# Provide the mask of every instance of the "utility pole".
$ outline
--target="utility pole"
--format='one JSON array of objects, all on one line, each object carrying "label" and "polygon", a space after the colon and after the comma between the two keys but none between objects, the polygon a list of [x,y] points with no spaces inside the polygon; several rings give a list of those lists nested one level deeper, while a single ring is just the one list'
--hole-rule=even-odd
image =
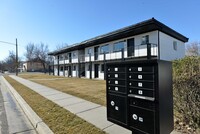
[{"label": "utility pole", "polygon": [[18,50],[17,37],[16,40],[16,76],[18,76]]}]

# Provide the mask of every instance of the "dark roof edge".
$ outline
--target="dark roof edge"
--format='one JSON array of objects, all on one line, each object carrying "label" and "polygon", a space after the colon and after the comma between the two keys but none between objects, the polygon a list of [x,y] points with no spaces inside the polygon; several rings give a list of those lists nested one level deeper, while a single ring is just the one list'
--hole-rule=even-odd
[{"label": "dark roof edge", "polygon": [[188,42],[189,38],[188,38],[176,31],[164,24],[160,22],[154,18],[151,19],[156,23],[154,24],[156,24],[162,28],[159,30],[167,34],[172,36],[173,37],[178,39],[184,42]]},{"label": "dark roof edge", "polygon": [[[133,30],[144,26],[151,25],[153,24],[157,26],[157,27],[152,28],[152,30],[158,30],[171,36],[184,42],[188,42],[188,38],[177,32],[164,24],[160,22],[154,18],[152,18],[147,20],[128,26],[114,31],[101,35],[97,36],[93,38],[83,41],[79,43],[74,44],[66,48],[66,47],[62,49],[56,50],[48,53],[48,55],[54,55],[58,54],[63,53],[68,50],[72,51],[78,48],[79,47],[83,46],[87,44],[90,44],[92,47],[92,44],[96,45],[95,42],[97,42],[113,36],[113,37],[117,35],[122,34],[127,31],[133,31]],[[148,30],[147,32],[149,32]]]}]

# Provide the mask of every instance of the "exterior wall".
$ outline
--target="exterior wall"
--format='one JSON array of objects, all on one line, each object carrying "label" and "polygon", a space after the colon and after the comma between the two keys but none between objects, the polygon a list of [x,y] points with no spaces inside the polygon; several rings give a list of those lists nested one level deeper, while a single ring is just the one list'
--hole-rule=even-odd
[{"label": "exterior wall", "polygon": [[[152,55],[160,57],[160,59],[165,60],[169,60],[178,59],[184,57],[185,53],[185,47],[184,42],[182,42],[166,34],[156,30],[157,31],[154,31],[138,35],[110,42],[105,43],[90,47],[88,47],[82,50],[78,50],[70,52],[72,57],[72,73],[72,77],[78,77],[78,64],[73,64],[74,63],[78,63],[78,57],[81,63],[82,62],[86,62],[85,65],[85,76],[86,78],[90,78],[90,72],[88,69],[89,63],[88,63],[90,59],[89,58],[88,49],[91,49],[91,57],[92,65],[91,69],[92,74],[92,78],[95,78],[95,64],[99,64],[98,73],[99,79],[104,79],[104,73],[101,68],[101,64],[103,64],[104,56],[100,51],[101,46],[107,45],[108,44],[109,49],[109,53],[105,54],[106,61],[107,60],[121,59],[122,57],[122,51],[114,52],[114,43],[122,41],[124,41],[124,58],[128,58],[127,50],[129,49],[127,46],[127,40],[133,38],[134,38],[135,46],[135,53],[134,57],[147,56],[147,46],[145,45],[141,45],[142,37],[148,35],[149,37],[149,43],[155,45],[155,46],[151,48],[151,53]],[[94,49],[97,46],[99,46],[98,55],[98,59],[99,63],[95,63],[92,61],[95,61],[94,56],[95,56]],[[69,62],[68,58],[66,61],[62,60],[58,63],[61,65],[66,64],[66,66]],[[177,41],[177,50],[174,50],[173,45],[173,41]],[[160,56],[158,56],[158,44],[159,44],[160,44]],[[64,72],[60,71],[60,76],[62,76]],[[55,75],[57,74],[56,72],[58,72],[56,68],[55,69]],[[56,62],[55,62],[57,58],[56,57],[54,63],[56,66]],[[76,70],[74,70],[74,66],[76,66]],[[159,35],[159,39],[158,38],[158,34]],[[158,39],[160,42],[158,43]]]},{"label": "exterior wall", "polygon": [[[183,58],[185,55],[185,46],[184,42],[183,42],[172,37],[162,32],[159,32],[160,38],[160,59],[165,60],[171,61],[172,60]],[[177,43],[177,50],[174,50],[173,45],[173,41],[176,41]]]},{"label": "exterior wall", "polygon": [[[158,44],[158,31],[153,31],[151,32],[150,32],[134,36],[128,37],[129,38],[125,38],[118,40],[114,40],[116,41],[109,42],[102,44],[101,44],[94,46],[85,48],[85,61],[89,61],[89,58],[88,49],[91,49],[91,61],[94,61],[94,47],[99,46],[98,56],[98,60],[104,60],[104,54],[100,53],[100,49],[102,45],[103,46],[109,44],[109,53],[107,53],[105,54],[106,58],[106,60],[118,59],[122,58],[122,54],[119,50],[119,52],[114,52],[114,48],[113,47],[114,43],[122,41],[126,41],[124,43],[124,58],[127,58],[127,39],[129,39],[134,38],[135,42],[135,57],[143,56],[147,56],[147,49],[146,45],[141,45],[141,41],[143,36],[148,35],[149,35],[149,42],[156,45]],[[158,50],[156,46],[154,47],[152,47],[151,52],[154,56],[157,56],[158,52]]]}]

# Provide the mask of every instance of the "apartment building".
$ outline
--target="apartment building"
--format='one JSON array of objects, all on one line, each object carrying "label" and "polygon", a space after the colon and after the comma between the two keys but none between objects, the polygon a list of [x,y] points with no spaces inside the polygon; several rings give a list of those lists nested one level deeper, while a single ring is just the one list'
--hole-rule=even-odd
[{"label": "apartment building", "polygon": [[105,79],[105,66],[107,62],[111,62],[119,60],[137,60],[140,58],[153,59],[171,60],[183,58],[185,55],[185,44],[188,40],[188,38],[184,36],[155,19],[153,18],[127,27],[90,39],[84,41],[59,50],[54,51],[49,53],[54,59],[51,67],[53,70],[53,74],[56,75],[70,77],[77,77],[94,78]]}]

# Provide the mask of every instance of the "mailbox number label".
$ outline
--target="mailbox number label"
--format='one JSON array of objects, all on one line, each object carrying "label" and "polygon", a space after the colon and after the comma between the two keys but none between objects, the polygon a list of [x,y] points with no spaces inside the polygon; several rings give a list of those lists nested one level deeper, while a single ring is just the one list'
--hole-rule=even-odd
[{"label": "mailbox number label", "polygon": [[138,83],[138,87],[142,87],[144,85],[142,83]]},{"label": "mailbox number label", "polygon": [[115,81],[115,84],[118,84],[118,81]]},{"label": "mailbox number label", "polygon": [[116,71],[118,71],[118,68],[113,69]]},{"label": "mailbox number label", "polygon": [[142,75],[138,75],[138,79],[142,79]]},{"label": "mailbox number label", "polygon": [[115,90],[118,91],[118,87],[115,87]]},{"label": "mailbox number label", "polygon": [[115,74],[115,78],[118,78],[118,74]]},{"label": "mailbox number label", "polygon": [[138,90],[138,94],[142,95],[143,93],[143,91],[142,90]]},{"label": "mailbox number label", "polygon": [[138,67],[138,71],[142,72],[140,71],[142,71],[142,67]]}]

